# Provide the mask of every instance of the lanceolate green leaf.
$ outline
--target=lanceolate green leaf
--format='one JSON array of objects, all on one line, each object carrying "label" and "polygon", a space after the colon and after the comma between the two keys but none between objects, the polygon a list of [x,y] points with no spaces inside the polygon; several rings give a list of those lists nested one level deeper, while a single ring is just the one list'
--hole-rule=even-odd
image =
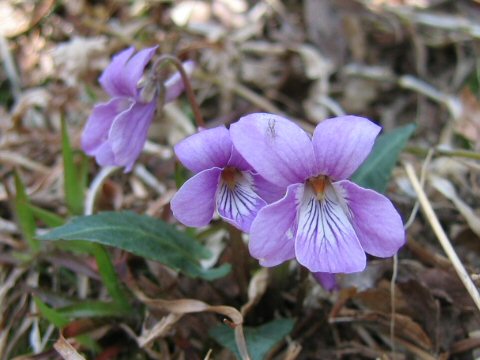
[{"label": "lanceolate green leaf", "polygon": [[178,230],[173,226],[160,220],[130,212],[106,212],[96,215],[73,218],[70,222],[40,237],[41,240],[84,240],[111,246],[126,250],[139,256],[160,262],[174,269],[179,270],[192,277],[199,277],[210,280],[224,276],[229,272],[230,267],[226,265],[213,269],[205,270],[199,265],[199,260],[210,257],[210,252],[195,239]]},{"label": "lanceolate green leaf", "polygon": [[[251,327],[244,327],[244,331],[248,350],[252,360],[260,360],[264,359],[266,354],[280,341],[292,331],[294,324],[294,320],[290,319],[278,319],[261,326],[253,328]],[[239,360],[240,356],[235,341],[233,330],[224,325],[220,325],[212,329],[209,333],[210,336],[215,339],[218,343],[232,351]]]},{"label": "lanceolate green leaf", "polygon": [[377,140],[372,151],[360,168],[353,174],[352,181],[363,187],[372,189],[381,193],[385,192],[393,169],[401,152],[407,143],[408,140],[415,130],[416,125],[412,123],[387,133],[381,135]]}]

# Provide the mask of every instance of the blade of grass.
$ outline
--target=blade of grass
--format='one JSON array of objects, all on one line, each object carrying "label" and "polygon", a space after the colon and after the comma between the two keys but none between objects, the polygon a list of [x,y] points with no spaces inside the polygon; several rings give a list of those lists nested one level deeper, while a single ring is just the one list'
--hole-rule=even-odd
[{"label": "blade of grass", "polygon": [[43,222],[49,227],[57,227],[63,225],[66,221],[66,220],[52,212],[49,211],[36,206],[30,203],[29,202],[28,206],[34,217]]},{"label": "blade of grass", "polygon": [[[45,319],[58,328],[61,329],[68,325],[70,323],[70,319],[66,316],[55,309],[50,307],[46,304],[38,297],[34,296],[33,298],[36,305],[41,314]],[[86,334],[80,334],[75,337],[79,343],[94,351],[98,351],[99,347],[96,341],[90,336]]]},{"label": "blade of grass", "polygon": [[29,206],[29,201],[27,193],[24,185],[19,174],[16,170],[14,174],[15,184],[15,188],[16,192],[14,200],[14,204],[16,216],[23,235],[29,246],[34,252],[38,251],[40,247],[40,242],[35,238],[36,226],[34,216]]},{"label": "blade of grass", "polygon": [[63,117],[61,121],[62,145],[62,151],[64,170],[64,187],[66,204],[71,214],[80,215],[83,213],[83,203],[84,191],[82,175],[77,169],[74,160],[74,156],[68,133],[65,119]]}]

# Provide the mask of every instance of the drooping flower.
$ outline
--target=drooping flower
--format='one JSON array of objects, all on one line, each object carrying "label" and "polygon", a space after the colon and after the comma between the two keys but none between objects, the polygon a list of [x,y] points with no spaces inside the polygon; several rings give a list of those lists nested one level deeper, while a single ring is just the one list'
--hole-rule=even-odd
[{"label": "drooping flower", "polygon": [[183,140],[174,147],[175,153],[184,166],[195,174],[192,178],[185,182],[171,201],[171,208],[174,215],[180,222],[188,226],[197,227],[205,226],[211,221],[215,211],[225,220],[243,231],[248,232],[252,222],[259,210],[266,205],[266,201],[271,201],[280,198],[279,189],[275,185],[269,184],[258,175],[252,172],[252,168],[238,153],[234,148],[231,141],[229,130],[222,126],[201,131]]},{"label": "drooping flower", "polygon": [[294,257],[311,272],[346,273],[362,271],[366,264],[365,252],[378,257],[390,257],[406,242],[401,217],[386,197],[372,190],[362,188],[346,179],[357,169],[370,152],[381,127],[366,119],[354,116],[344,116],[325,120],[316,127],[312,138],[293,122],[272,114],[260,113],[246,116],[231,126],[230,131],[234,146],[256,172],[267,180],[287,189],[283,198],[261,209],[251,226],[249,248],[251,255],[259,260],[263,266],[274,266]]},{"label": "drooping flower", "polygon": [[[154,117],[158,100],[156,96],[145,99],[141,96],[142,90],[138,84],[144,73],[146,67],[152,58],[157,48],[157,46],[142,50],[135,54],[135,47],[130,47],[116,54],[109,65],[100,76],[99,81],[104,90],[112,97],[108,102],[99,104],[95,106],[87,122],[82,135],[82,148],[86,154],[95,157],[98,164],[102,166],[118,166],[125,167],[126,172],[130,171],[143,148],[146,140],[149,127]],[[183,82],[179,74],[175,73],[164,83],[165,89],[165,102],[173,101],[183,91]],[[183,63],[188,74],[193,71],[193,62]]]}]

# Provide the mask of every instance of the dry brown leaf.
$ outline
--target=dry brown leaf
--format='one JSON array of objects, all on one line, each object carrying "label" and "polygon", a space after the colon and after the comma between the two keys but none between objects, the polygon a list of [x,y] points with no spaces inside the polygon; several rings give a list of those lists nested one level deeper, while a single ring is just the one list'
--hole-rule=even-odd
[{"label": "dry brown leaf", "polygon": [[[395,335],[422,347],[424,349],[428,350],[432,349],[432,342],[421,326],[410,318],[410,317],[399,314],[395,314]],[[373,312],[360,315],[360,319],[368,322],[372,325],[379,325],[386,329],[390,329],[391,321],[391,315]]]},{"label": "dry brown leaf", "polygon": [[79,354],[76,350],[70,343],[66,341],[66,340],[61,333],[59,338],[55,344],[53,345],[55,349],[60,355],[63,359],[68,360],[85,360],[85,358]]},{"label": "dry brown leaf", "polygon": [[480,145],[480,103],[477,98],[472,92],[469,88],[465,88],[460,95],[460,99],[463,105],[462,109],[463,109],[461,116],[455,124],[455,130],[467,139],[471,141],[475,144],[475,148],[478,149]]}]

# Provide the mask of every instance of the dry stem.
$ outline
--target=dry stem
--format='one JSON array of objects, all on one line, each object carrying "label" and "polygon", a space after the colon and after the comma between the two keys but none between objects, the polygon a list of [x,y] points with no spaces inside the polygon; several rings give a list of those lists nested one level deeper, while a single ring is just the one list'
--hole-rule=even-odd
[{"label": "dry stem", "polygon": [[477,289],[454,249],[451,243],[441,225],[431,205],[431,204],[422,188],[411,163],[405,163],[405,169],[408,177],[417,195],[421,207],[435,234],[457,273],[473,300],[479,310],[480,310],[480,295]]}]

